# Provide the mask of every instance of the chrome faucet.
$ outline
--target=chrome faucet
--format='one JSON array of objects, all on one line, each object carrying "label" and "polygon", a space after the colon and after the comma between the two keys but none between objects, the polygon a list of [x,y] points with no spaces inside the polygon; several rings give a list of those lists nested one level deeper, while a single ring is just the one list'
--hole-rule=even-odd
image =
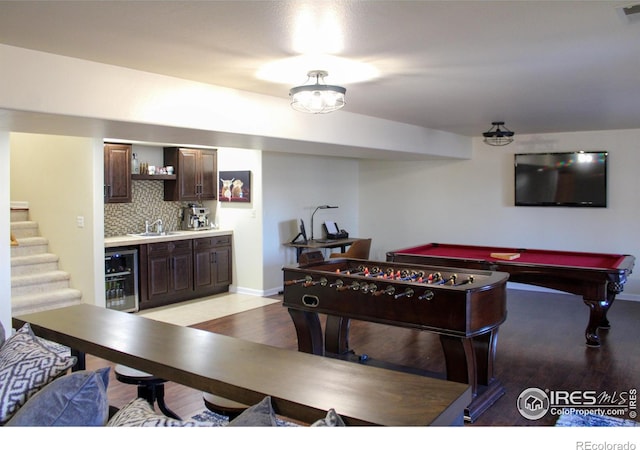
[{"label": "chrome faucet", "polygon": [[162,219],[157,219],[157,220],[150,224],[148,220],[145,220],[145,233],[149,233],[150,232],[150,228],[156,226],[156,231],[159,235],[163,233],[163,224]]}]

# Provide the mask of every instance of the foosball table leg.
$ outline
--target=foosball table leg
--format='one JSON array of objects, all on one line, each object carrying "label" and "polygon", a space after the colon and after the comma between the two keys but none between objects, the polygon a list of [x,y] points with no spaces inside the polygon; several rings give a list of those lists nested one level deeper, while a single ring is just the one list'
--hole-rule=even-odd
[{"label": "foosball table leg", "polygon": [[324,344],[322,330],[319,318],[317,313],[308,312],[289,308],[288,311],[294,323],[298,341],[298,351],[324,356]]},{"label": "foosball table leg", "polygon": [[344,355],[351,352],[349,345],[350,318],[331,315],[327,315],[325,330],[325,351],[328,353],[333,353],[339,355]]}]

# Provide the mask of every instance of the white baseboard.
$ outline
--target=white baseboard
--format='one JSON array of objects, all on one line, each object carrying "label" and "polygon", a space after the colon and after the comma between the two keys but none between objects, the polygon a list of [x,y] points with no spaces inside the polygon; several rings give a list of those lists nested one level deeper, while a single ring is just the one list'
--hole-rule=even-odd
[{"label": "white baseboard", "polygon": [[276,295],[282,292],[283,288],[275,288],[267,290],[260,290],[244,288],[240,287],[230,286],[229,291],[235,293],[256,296],[263,297],[267,297],[271,296]]}]

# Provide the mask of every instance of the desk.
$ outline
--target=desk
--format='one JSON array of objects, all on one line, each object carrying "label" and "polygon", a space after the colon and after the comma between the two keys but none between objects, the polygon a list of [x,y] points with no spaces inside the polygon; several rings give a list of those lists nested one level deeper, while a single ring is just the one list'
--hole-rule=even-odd
[{"label": "desk", "polygon": [[286,246],[296,248],[296,260],[297,262],[304,250],[310,250],[327,249],[340,248],[342,253],[346,252],[346,247],[361,239],[357,238],[347,238],[345,239],[337,239],[333,240],[327,239],[320,239],[297,242],[289,242],[282,244]]},{"label": "desk", "polygon": [[115,363],[129,366],[186,386],[246,404],[255,404],[270,394],[276,414],[309,423],[322,417],[333,407],[348,425],[416,426],[461,424],[464,408],[471,398],[470,386],[464,384],[432,379],[383,369],[367,367],[256,343],[205,331],[161,322],[131,314],[90,305],[83,304],[13,317],[13,326],[17,328],[28,322],[37,336],[71,347],[77,353],[88,353]]},{"label": "desk", "polygon": [[[549,288],[582,296],[584,303],[590,308],[590,315],[585,334],[587,346],[600,347],[598,328],[609,328],[610,325],[606,315],[617,294],[621,292],[634,265],[635,258],[630,255],[511,248],[430,243],[425,245],[387,252],[387,261],[480,269],[510,273],[510,281]],[[490,257],[490,253],[519,253],[521,257],[511,260],[504,260]]]}]

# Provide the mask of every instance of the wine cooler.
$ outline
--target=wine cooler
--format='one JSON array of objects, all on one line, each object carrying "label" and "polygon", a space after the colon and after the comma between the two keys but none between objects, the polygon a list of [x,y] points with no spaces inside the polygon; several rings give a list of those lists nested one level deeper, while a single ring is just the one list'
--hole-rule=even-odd
[{"label": "wine cooler", "polygon": [[138,311],[139,307],[138,288],[138,250],[134,248],[125,248],[121,249],[110,249],[105,254],[105,299],[107,308],[127,312],[133,312]]}]

